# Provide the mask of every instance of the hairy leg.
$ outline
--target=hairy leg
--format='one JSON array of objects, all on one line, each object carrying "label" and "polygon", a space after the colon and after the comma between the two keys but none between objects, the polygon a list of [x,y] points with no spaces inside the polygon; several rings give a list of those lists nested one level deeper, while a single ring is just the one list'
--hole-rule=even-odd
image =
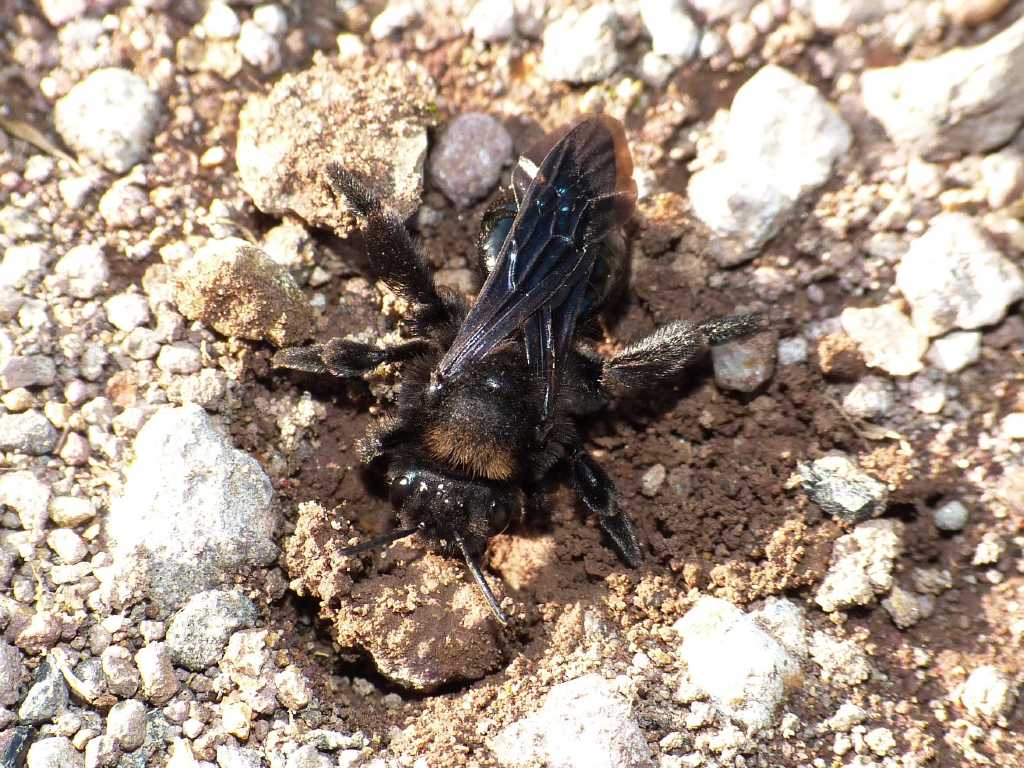
[{"label": "hairy leg", "polygon": [[599,525],[609,539],[613,548],[623,562],[632,567],[639,566],[643,558],[637,534],[633,522],[622,508],[614,484],[606,473],[587,452],[579,448],[570,458],[573,484],[578,496],[589,512],[597,516]]},{"label": "hairy leg", "polygon": [[600,388],[612,395],[660,382],[674,379],[699,356],[706,353],[710,348],[756,334],[768,328],[767,317],[761,314],[748,314],[713,319],[700,324],[684,321],[676,321],[665,325],[631,344],[604,362],[600,377]]},{"label": "hairy leg", "polygon": [[272,362],[273,366],[318,374],[330,374],[343,378],[351,378],[366,375],[383,363],[401,362],[424,353],[431,344],[420,338],[383,348],[335,337],[325,343],[299,347],[290,347],[279,350],[274,356]]},{"label": "hairy leg", "polygon": [[331,163],[324,169],[329,186],[336,196],[343,198],[357,213],[367,219],[364,230],[370,265],[376,279],[380,279],[396,294],[418,306],[414,314],[424,322],[429,318],[445,317],[446,304],[436,288],[430,268],[417,248],[404,224],[394,212],[388,209],[351,173],[336,163]]}]

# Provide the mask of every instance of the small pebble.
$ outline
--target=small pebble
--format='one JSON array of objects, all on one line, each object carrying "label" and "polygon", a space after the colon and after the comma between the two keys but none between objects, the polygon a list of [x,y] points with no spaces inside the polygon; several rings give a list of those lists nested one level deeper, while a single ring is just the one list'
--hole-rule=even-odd
[{"label": "small pebble", "polygon": [[138,689],[140,682],[140,673],[133,660],[130,652],[125,648],[112,644],[101,653],[101,667],[108,687],[112,694],[124,697],[129,697],[134,695]]},{"label": "small pebble", "polygon": [[889,414],[895,405],[895,399],[892,384],[888,381],[876,376],[864,376],[850,391],[843,400],[843,409],[852,416],[870,420],[881,418]]},{"label": "small pebble", "polygon": [[242,23],[236,47],[238,51],[246,62],[260,70],[264,74],[272,74],[281,68],[282,62],[282,53],[280,44],[276,38],[253,20],[247,20]]},{"label": "small pebble", "polygon": [[548,80],[583,84],[604,80],[611,76],[621,63],[621,56],[617,49],[616,40],[619,21],[613,6],[607,2],[595,4],[582,12],[569,8],[544,30],[540,73]]},{"label": "small pebble", "polygon": [[787,337],[779,340],[777,353],[779,365],[783,366],[797,364],[806,361],[808,354],[808,344],[807,340],[801,337]]},{"label": "small pebble", "polygon": [[63,676],[56,663],[47,658],[42,663],[36,673],[35,681],[23,700],[18,713],[20,720],[24,723],[37,725],[51,720],[61,711],[68,707],[69,699],[69,692]]},{"label": "small pebble", "polygon": [[809,464],[800,464],[798,470],[802,478],[802,485],[809,498],[825,512],[850,524],[855,524],[880,516],[884,513],[888,499],[888,491],[885,485],[862,471],[858,466],[844,456],[830,454]]},{"label": "small pebble", "polygon": [[165,643],[152,643],[139,650],[134,657],[141,677],[143,694],[146,699],[156,704],[161,704],[165,702],[179,690],[180,684],[174,673],[170,655]]},{"label": "small pebble", "polygon": [[987,722],[993,722],[1009,713],[1017,696],[1013,683],[1001,669],[990,665],[984,665],[973,670],[960,690],[960,700],[968,714],[975,719]]},{"label": "small pebble", "polygon": [[777,347],[776,335],[772,333],[761,333],[748,338],[712,347],[711,353],[716,384],[725,389],[743,392],[752,392],[769,380],[774,372]]},{"label": "small pebble", "polygon": [[124,751],[132,751],[141,746],[145,737],[147,707],[140,701],[133,699],[116,703],[110,710],[107,716],[107,734],[115,739]]},{"label": "small pebble", "polygon": [[641,18],[652,40],[652,49],[654,54],[681,63],[690,60],[697,51],[701,34],[700,28],[689,13],[685,3],[680,0],[641,0],[640,5]]},{"label": "small pebble", "polygon": [[953,500],[938,507],[934,512],[934,522],[937,528],[944,531],[951,532],[961,531],[966,525],[969,519],[969,511],[965,505],[959,501]]},{"label": "small pebble", "polygon": [[487,195],[498,182],[502,169],[512,161],[513,146],[511,137],[500,121],[485,113],[468,113],[457,116],[445,129],[431,155],[429,168],[433,181],[442,192],[459,207],[465,207]]},{"label": "small pebble", "polygon": [[54,272],[66,292],[73,297],[83,299],[94,298],[104,286],[109,278],[109,267],[101,246],[94,244],[82,244],[70,248],[54,267]]},{"label": "small pebble", "polygon": [[492,43],[504,41],[511,37],[515,32],[515,12],[514,3],[504,0],[477,0],[466,19],[465,26],[477,40]]},{"label": "small pebble", "polygon": [[105,166],[111,173],[124,173],[145,157],[164,107],[158,96],[150,91],[146,81],[135,73],[119,68],[96,69],[56,102],[53,114],[55,127],[67,145]]},{"label": "small pebble", "polygon": [[217,0],[213,0],[208,6],[205,14],[199,23],[208,38],[216,40],[232,39],[238,36],[241,25],[238,15],[228,4]]},{"label": "small pebble", "polygon": [[955,373],[978,361],[981,354],[981,333],[977,331],[955,331],[938,338],[934,339],[927,355],[928,361],[940,369],[948,373]]},{"label": "small pebble", "polygon": [[120,330],[129,332],[148,323],[151,317],[148,301],[145,297],[137,293],[122,293],[113,296],[104,303],[108,321]]},{"label": "small pebble", "polygon": [[1011,440],[1024,440],[1024,412],[1017,412],[1006,415],[1002,420],[1000,424],[1000,431],[1003,436]]},{"label": "small pebble", "polygon": [[27,768],[84,768],[84,759],[68,738],[61,736],[52,736],[39,739],[29,748],[27,758]]},{"label": "small pebble", "polygon": [[42,413],[37,410],[29,410],[22,413],[4,415],[0,416],[0,451],[9,450],[37,456],[49,454],[56,445],[59,434]]}]

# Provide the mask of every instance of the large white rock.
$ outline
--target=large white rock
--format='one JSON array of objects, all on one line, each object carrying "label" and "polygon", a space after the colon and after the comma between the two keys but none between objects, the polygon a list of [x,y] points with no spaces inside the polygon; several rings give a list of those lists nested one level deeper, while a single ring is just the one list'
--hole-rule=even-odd
[{"label": "large white rock", "polygon": [[852,137],[847,124],[817,90],[785,69],[767,64],[739,89],[733,101],[723,139],[724,159],[693,175],[688,190],[694,212],[714,233],[712,252],[723,267],[748,261],[777,232],[800,198],[829,179],[834,162],[849,149]]},{"label": "large white rock", "polygon": [[870,113],[881,122],[891,138],[929,158],[962,152],[980,153],[1006,143],[1018,130],[1024,120],[1024,17],[985,43],[971,48],[959,48],[929,60],[907,62],[898,66],[869,70],[860,77],[864,104]]},{"label": "large white rock", "polygon": [[254,458],[234,448],[224,436],[215,430],[209,416],[197,404],[159,409],[140,430],[134,444],[135,461],[128,467],[122,492],[112,500],[106,529],[114,562],[112,567],[101,573],[116,601],[130,598],[133,586],[170,611],[194,594],[216,586],[241,567],[271,564],[278,553],[272,537],[277,523],[271,483]]},{"label": "large white rock", "polygon": [[564,81],[572,83],[588,83],[600,81],[612,75],[621,63],[621,56],[617,49],[618,17],[611,3],[598,3],[582,12],[569,8],[557,19],[548,25],[544,32],[540,71],[543,77],[551,81]]},{"label": "large white rock", "polygon": [[541,764],[549,768],[654,768],[651,753],[633,714],[630,702],[598,674],[589,674],[552,687],[540,710],[502,730],[489,744],[500,765],[506,768],[521,768]]},{"label": "large white rock", "polygon": [[125,173],[147,154],[149,143],[156,130],[158,120],[163,110],[163,104],[142,78],[130,71],[118,68],[103,68],[95,71],[75,86],[54,105],[54,125],[64,141],[78,152],[101,164],[114,173]]},{"label": "large white rock", "polygon": [[907,376],[918,372],[923,366],[922,359],[928,347],[928,338],[918,330],[895,302],[876,307],[848,308],[843,311],[840,318],[843,329],[856,343],[868,366],[880,368],[893,376]]},{"label": "large white rock", "polygon": [[838,538],[835,542],[829,569],[814,599],[825,612],[874,603],[876,595],[887,593],[892,587],[894,562],[902,548],[903,522],[891,519],[879,519],[861,523],[849,534]]},{"label": "large white rock", "polygon": [[[958,213],[942,213],[933,218],[927,231],[913,242],[899,264],[896,275],[896,284],[911,306],[914,325],[927,336],[937,336],[955,329],[970,330],[997,323],[1004,317],[1010,304],[1024,297],[1024,275],[1019,267],[1002,255],[971,217]],[[1024,78],[1024,60],[1020,77]]]},{"label": "large white rock", "polygon": [[752,617],[725,600],[704,595],[673,627],[682,639],[678,654],[687,663],[690,680],[708,695],[722,714],[742,724],[750,731],[760,730],[770,725],[780,704],[787,693],[800,684],[802,677],[799,661]]}]

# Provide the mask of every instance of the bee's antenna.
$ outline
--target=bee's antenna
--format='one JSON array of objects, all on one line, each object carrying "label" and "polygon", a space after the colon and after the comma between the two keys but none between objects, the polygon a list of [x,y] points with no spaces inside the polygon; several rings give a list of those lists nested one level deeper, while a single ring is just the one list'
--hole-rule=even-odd
[{"label": "bee's antenna", "polygon": [[411,535],[417,532],[418,528],[412,527],[413,528],[400,529],[368,540],[356,545],[340,550],[341,556],[350,556],[371,549],[381,546],[384,546]]},{"label": "bee's antenna", "polygon": [[458,531],[452,530],[451,534],[463,556],[467,566],[484,596],[496,619],[504,626],[508,626],[508,619],[498,603],[478,565],[468,552],[464,539]]}]

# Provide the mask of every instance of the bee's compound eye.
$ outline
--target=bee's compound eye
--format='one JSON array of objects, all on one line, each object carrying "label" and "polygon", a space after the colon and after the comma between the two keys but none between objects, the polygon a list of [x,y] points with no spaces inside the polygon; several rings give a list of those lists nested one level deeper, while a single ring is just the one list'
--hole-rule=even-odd
[{"label": "bee's compound eye", "polygon": [[389,495],[392,506],[397,510],[402,507],[412,490],[415,479],[415,475],[411,472],[398,477],[391,483]]}]

